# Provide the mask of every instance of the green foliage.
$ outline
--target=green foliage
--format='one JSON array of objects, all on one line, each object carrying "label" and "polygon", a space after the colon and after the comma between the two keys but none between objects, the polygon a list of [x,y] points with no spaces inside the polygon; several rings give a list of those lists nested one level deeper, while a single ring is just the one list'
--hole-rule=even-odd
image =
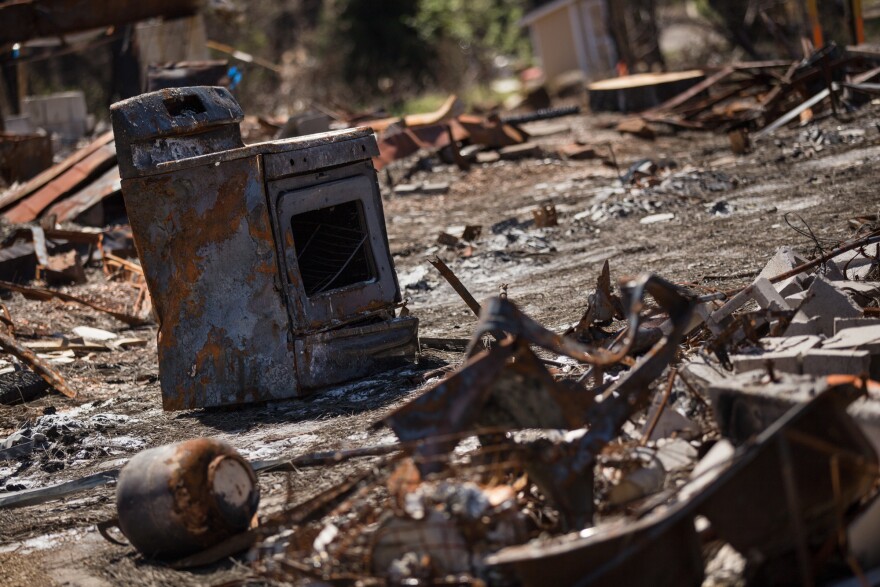
[{"label": "green foliage", "polygon": [[430,92],[410,98],[404,100],[395,106],[390,113],[396,116],[400,116],[419,113],[432,112],[440,108],[448,98],[448,95],[443,93]]},{"label": "green foliage", "polygon": [[493,52],[519,56],[523,56],[527,47],[518,23],[524,14],[526,2],[522,0],[422,0],[418,3],[419,9],[412,23],[422,39],[429,44],[451,39],[463,48],[474,48],[479,51]]},{"label": "green foliage", "polygon": [[377,81],[383,77],[397,73],[417,79],[425,65],[432,57],[431,48],[423,44],[417,32],[409,22],[417,13],[418,5],[410,0],[383,0],[376,2],[365,0],[345,0],[338,3],[340,7],[338,14],[332,23],[333,30],[324,49],[327,56],[342,50],[342,71],[344,79],[361,86],[376,87]]},{"label": "green foliage", "polygon": [[363,103],[379,95],[392,96],[392,102],[431,88],[446,91],[456,91],[467,85],[470,78],[480,77],[488,71],[495,56],[503,54],[521,58],[528,56],[528,43],[518,23],[527,6],[527,0],[338,0],[325,5],[321,50],[319,57],[327,73],[337,72]]}]

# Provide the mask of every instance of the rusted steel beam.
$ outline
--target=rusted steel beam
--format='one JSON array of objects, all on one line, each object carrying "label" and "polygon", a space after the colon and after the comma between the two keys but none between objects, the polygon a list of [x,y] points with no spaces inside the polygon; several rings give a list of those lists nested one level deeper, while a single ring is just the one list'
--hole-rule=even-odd
[{"label": "rusted steel beam", "polygon": [[142,0],[135,2],[121,2],[117,0],[19,0],[0,4],[0,44],[20,43],[34,38],[60,36],[65,34],[98,28],[135,22],[155,17],[176,18],[196,14],[204,4],[203,0]]},{"label": "rusted steel beam", "polygon": [[481,312],[481,306],[448,266],[438,256],[428,261],[440,272],[444,278],[462,299],[475,315],[479,317]]}]

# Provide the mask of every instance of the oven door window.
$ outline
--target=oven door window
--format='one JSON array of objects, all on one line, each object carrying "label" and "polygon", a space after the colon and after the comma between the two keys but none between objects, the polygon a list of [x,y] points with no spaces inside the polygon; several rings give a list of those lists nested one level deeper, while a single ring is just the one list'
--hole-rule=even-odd
[{"label": "oven door window", "polygon": [[365,222],[362,203],[357,199],[293,215],[290,220],[290,227],[293,238],[296,257],[303,288],[308,297],[375,280],[376,274],[367,226]]}]

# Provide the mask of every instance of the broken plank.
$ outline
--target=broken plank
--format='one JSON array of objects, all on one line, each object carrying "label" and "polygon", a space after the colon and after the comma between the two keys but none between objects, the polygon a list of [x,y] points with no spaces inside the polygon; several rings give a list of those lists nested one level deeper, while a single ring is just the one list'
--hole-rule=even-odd
[{"label": "broken plank", "polygon": [[732,66],[728,66],[712,75],[681,93],[647,111],[646,113],[654,113],[670,111],[682,105],[693,98],[699,95],[721,81],[733,74],[735,70]]},{"label": "broken plank", "polygon": [[[753,135],[753,140],[758,141],[771,134],[795,119],[803,112],[812,107],[818,104],[830,96],[830,89],[826,88],[788,112],[758,132]],[[836,90],[838,85],[836,83],[832,85]]]},{"label": "broken plank", "polygon": [[33,221],[41,215],[44,210],[61,198],[88,184],[95,175],[104,171],[115,162],[116,158],[115,146],[112,142],[101,147],[44,187],[31,195],[23,199],[2,214],[9,222],[20,223]]},{"label": "broken plank", "polygon": [[0,289],[5,289],[38,299],[45,300],[56,298],[62,301],[74,303],[86,306],[98,311],[105,313],[130,326],[139,326],[149,323],[147,321],[132,315],[110,309],[89,301],[72,295],[57,291],[47,289],[23,286],[13,283],[5,281],[0,281]]},{"label": "broken plank", "polygon": [[42,360],[31,350],[21,345],[12,335],[0,330],[0,348],[19,359],[26,364],[55,389],[69,398],[75,398],[77,394],[67,384],[61,375],[47,363]]},{"label": "broken plank", "polygon": [[657,74],[651,73],[638,74],[603,80],[588,85],[590,109],[595,112],[604,111],[637,112],[647,110],[665,102],[705,80],[705,73],[701,70],[691,70],[689,71]]},{"label": "broken plank", "polygon": [[57,339],[29,341],[23,343],[23,346],[35,352],[40,353],[69,350],[84,352],[98,352],[110,350],[107,345],[94,343],[73,341],[65,338],[55,338]]},{"label": "broken plank", "polygon": [[27,197],[46,186],[71,168],[113,140],[113,132],[108,132],[101,135],[87,146],[73,153],[63,161],[42,172],[18,188],[10,191],[0,196],[0,210],[4,209]]},{"label": "broken plank", "polygon": [[63,222],[74,221],[81,215],[110,196],[121,193],[121,182],[118,165],[114,167],[90,184],[84,187],[71,196],[55,203],[47,210],[46,215],[55,216],[58,223]]}]

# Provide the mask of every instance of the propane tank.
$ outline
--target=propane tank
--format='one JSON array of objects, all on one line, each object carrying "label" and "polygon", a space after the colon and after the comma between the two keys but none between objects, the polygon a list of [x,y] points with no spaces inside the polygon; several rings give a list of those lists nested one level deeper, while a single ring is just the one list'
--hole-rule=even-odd
[{"label": "propane tank", "polygon": [[249,528],[258,508],[259,488],[256,476],[250,464],[228,444],[214,439],[200,438],[146,450],[133,457],[121,471],[117,487],[117,509],[120,529],[135,548],[147,557],[170,558],[181,557],[200,551]]}]

